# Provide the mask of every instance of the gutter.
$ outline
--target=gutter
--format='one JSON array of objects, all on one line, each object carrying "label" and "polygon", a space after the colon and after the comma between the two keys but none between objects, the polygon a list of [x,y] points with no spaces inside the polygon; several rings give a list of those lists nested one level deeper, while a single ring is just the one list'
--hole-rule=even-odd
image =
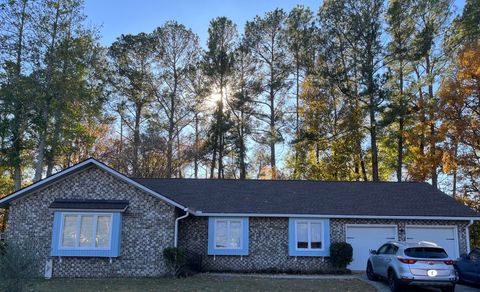
[{"label": "gutter", "polygon": [[200,210],[194,211],[193,215],[197,216],[212,217],[285,217],[308,218],[351,219],[387,219],[424,220],[438,220],[459,221],[463,221],[467,220],[472,221],[480,221],[480,217],[455,217],[433,216],[389,216],[367,215],[327,215],[305,214],[289,214],[267,213],[217,213],[203,212]]},{"label": "gutter", "polygon": [[183,219],[184,219],[189,216],[190,212],[189,214],[188,208],[185,208],[184,211],[186,212],[185,215],[182,216],[175,219],[175,223],[174,238],[174,247],[176,248],[178,244],[178,225],[180,220]]},{"label": "gutter", "polygon": [[467,249],[467,254],[469,254],[471,250],[470,247],[470,236],[469,227],[475,222],[472,220],[471,219],[468,225],[467,223],[466,229],[466,233]]}]

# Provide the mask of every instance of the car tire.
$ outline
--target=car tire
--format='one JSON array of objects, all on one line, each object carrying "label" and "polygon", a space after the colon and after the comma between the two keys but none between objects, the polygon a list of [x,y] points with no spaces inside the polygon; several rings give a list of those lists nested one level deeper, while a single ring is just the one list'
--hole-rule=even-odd
[{"label": "car tire", "polygon": [[455,290],[455,284],[453,284],[453,285],[449,287],[445,287],[440,290],[443,292],[454,292]]},{"label": "car tire", "polygon": [[457,278],[457,283],[461,284],[465,282],[463,280],[461,274],[461,273],[457,266],[454,266],[455,271]]},{"label": "car tire", "polygon": [[378,278],[376,274],[374,273],[372,265],[370,261],[368,261],[366,271],[367,278],[371,281],[378,281]]},{"label": "car tire", "polygon": [[402,287],[401,284],[400,284],[395,272],[392,270],[390,270],[388,274],[388,284],[391,291],[392,292],[397,292],[402,291]]}]

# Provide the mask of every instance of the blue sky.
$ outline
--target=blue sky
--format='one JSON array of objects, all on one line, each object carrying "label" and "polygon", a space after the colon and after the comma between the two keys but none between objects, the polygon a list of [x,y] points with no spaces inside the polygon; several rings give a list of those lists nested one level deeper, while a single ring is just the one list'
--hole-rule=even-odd
[{"label": "blue sky", "polygon": [[[206,44],[209,21],[218,16],[226,16],[236,23],[241,31],[245,22],[252,19],[257,15],[262,15],[266,12],[279,7],[288,11],[301,2],[284,0],[180,0],[104,0],[85,0],[85,13],[88,17],[88,23],[101,26],[102,44],[107,45],[111,44],[116,38],[122,34],[145,32],[151,32],[157,27],[169,20],[175,20],[187,26],[199,35],[202,45]],[[300,3],[311,8],[316,12],[320,6],[322,0],[308,0]]]},{"label": "blue sky", "polygon": [[[202,45],[205,46],[209,21],[218,16],[226,16],[234,21],[241,32],[246,21],[251,20],[257,15],[262,15],[266,12],[279,7],[289,12],[297,3],[309,7],[316,13],[323,0],[305,0],[301,1],[281,0],[167,0],[85,0],[85,12],[88,17],[88,23],[94,25],[101,25],[102,44],[109,45],[121,34],[135,34],[141,32],[150,32],[168,20],[175,20],[187,26],[199,35]],[[464,0],[454,0],[460,13],[464,5]]]}]

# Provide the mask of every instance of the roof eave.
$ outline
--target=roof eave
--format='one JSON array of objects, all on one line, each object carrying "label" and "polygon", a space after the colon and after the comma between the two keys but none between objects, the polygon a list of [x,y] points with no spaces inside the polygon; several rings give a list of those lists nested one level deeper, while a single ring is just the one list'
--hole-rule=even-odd
[{"label": "roof eave", "polygon": [[402,219],[406,220],[410,219],[425,220],[447,220],[451,221],[455,220],[462,221],[480,221],[480,217],[462,216],[415,216],[417,215],[409,216],[389,216],[367,215],[350,215],[306,214],[298,214],[290,213],[292,214],[272,213],[217,213],[197,211],[191,214],[196,216],[209,217],[284,217],[288,218],[292,217],[303,218],[321,218],[344,219]]}]

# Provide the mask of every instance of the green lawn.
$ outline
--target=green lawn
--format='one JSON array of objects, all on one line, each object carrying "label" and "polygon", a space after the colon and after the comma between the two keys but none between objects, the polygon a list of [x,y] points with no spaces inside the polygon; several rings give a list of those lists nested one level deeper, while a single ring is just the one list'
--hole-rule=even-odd
[{"label": "green lawn", "polygon": [[153,278],[141,279],[56,279],[45,281],[41,281],[30,283],[25,287],[27,291],[66,291],[70,292],[81,291],[113,291],[117,292],[130,291],[377,291],[373,287],[357,279],[346,280],[342,279],[309,280],[305,279],[274,279],[255,277],[223,276],[199,275],[181,279]]}]

